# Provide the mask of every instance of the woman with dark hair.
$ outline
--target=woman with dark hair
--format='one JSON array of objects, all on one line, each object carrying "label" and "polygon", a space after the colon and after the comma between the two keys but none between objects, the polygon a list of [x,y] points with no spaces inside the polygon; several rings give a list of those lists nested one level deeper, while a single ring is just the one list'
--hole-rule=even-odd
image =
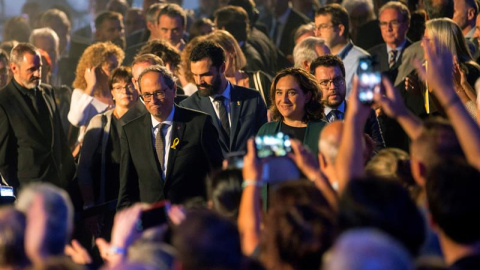
[{"label": "woman with dark hair", "polygon": [[240,169],[225,169],[217,172],[208,177],[206,182],[207,186],[208,207],[222,216],[236,222],[238,216],[238,212],[242,191],[242,173]]},{"label": "woman with dark hair", "polygon": [[259,130],[258,135],[271,135],[280,132],[287,134],[291,137],[299,140],[309,147],[314,154],[318,154],[318,141],[320,132],[327,123],[324,119],[323,106],[321,103],[322,96],[319,85],[314,76],[302,69],[298,68],[288,68],[279,72],[274,79],[270,91],[270,99],[272,103],[269,109],[272,115],[273,122],[266,123]]},{"label": "woman with dark hair", "polygon": [[[119,188],[120,144],[120,132],[121,128],[119,120],[131,107],[133,107],[138,98],[138,93],[135,89],[132,82],[132,75],[130,69],[125,67],[119,67],[113,71],[109,79],[109,86],[111,90],[111,94],[115,103],[115,108],[93,117],[88,125],[80,155],[78,170],[78,179],[84,203],[84,208],[87,208],[117,199]],[[104,233],[110,233],[106,229]],[[111,217],[113,223],[113,214]]]}]

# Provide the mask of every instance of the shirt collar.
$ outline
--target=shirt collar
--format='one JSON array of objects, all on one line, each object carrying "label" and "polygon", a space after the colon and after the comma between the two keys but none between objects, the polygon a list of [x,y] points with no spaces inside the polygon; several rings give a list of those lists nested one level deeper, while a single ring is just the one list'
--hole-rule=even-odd
[{"label": "shirt collar", "polygon": [[329,115],[327,114],[331,112],[331,111],[335,109],[343,113],[344,115],[345,111],[345,100],[336,108],[334,108],[326,106],[324,107],[324,111],[325,115]]},{"label": "shirt collar", "polygon": [[173,118],[175,110],[175,106],[173,106],[171,111],[169,115],[165,121],[160,122],[152,115],[151,114],[152,124],[152,128],[155,129],[160,124],[167,124],[171,126],[173,125]]},{"label": "shirt collar", "polygon": [[221,95],[219,95],[209,96],[210,100],[213,102],[216,97],[220,96],[224,96],[226,100],[231,100],[231,86],[230,82],[227,81],[227,85],[225,89]]},{"label": "shirt collar", "polygon": [[465,36],[466,39],[472,38],[475,31],[475,25]]},{"label": "shirt collar", "polygon": [[12,77],[12,81],[16,88],[24,95],[28,95],[30,93],[28,92],[35,89],[28,89],[22,86],[13,78]]},{"label": "shirt collar", "polygon": [[406,38],[399,46],[396,47],[398,48],[394,48],[396,49],[389,47],[391,46],[386,45],[387,47],[387,53],[388,53],[393,50],[396,50],[398,52],[402,51],[406,44],[407,40]]}]

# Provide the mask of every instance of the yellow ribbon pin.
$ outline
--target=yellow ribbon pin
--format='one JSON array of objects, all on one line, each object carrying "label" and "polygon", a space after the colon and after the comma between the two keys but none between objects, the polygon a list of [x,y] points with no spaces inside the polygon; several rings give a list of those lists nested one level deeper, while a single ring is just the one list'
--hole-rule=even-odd
[{"label": "yellow ribbon pin", "polygon": [[179,143],[179,139],[177,138],[176,137],[173,141],[171,148],[171,149],[175,149],[175,151],[177,146]]}]

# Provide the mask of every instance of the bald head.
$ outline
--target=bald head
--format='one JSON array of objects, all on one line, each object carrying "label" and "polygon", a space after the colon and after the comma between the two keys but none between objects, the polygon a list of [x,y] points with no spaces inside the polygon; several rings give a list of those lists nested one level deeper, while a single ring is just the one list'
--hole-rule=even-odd
[{"label": "bald head", "polygon": [[341,121],[335,121],[325,126],[320,135],[319,144],[319,151],[324,157],[326,161],[329,165],[334,165],[335,161],[341,141],[344,123]]}]

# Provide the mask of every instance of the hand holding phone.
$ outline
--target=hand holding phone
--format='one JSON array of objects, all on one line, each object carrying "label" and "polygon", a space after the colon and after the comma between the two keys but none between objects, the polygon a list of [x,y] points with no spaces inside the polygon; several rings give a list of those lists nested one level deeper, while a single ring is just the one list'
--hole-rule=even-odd
[{"label": "hand holding phone", "polygon": [[374,94],[380,92],[381,76],[380,72],[375,70],[374,65],[374,61],[372,57],[364,57],[359,59],[359,64],[357,70],[358,82],[359,80],[358,87],[358,98],[363,104],[370,105],[373,103]]}]

